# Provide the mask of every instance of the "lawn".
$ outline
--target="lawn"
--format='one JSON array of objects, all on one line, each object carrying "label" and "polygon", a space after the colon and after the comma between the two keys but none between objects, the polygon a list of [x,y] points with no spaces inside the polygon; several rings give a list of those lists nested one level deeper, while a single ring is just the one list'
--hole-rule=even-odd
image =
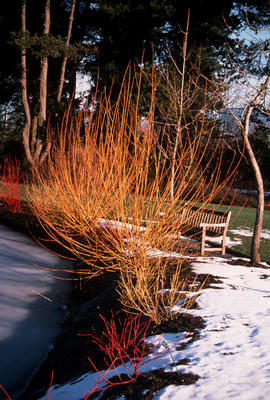
[{"label": "lawn", "polygon": [[[231,240],[230,249],[239,255],[246,257],[249,257],[252,236],[255,220],[256,213],[256,209],[248,207],[231,206],[232,215],[231,222],[229,227],[228,236]],[[261,241],[261,247],[260,251],[262,259],[262,261],[270,261],[270,211],[265,211],[264,216],[263,228],[262,232]],[[225,206],[220,206],[219,210],[224,211],[228,208]]]}]

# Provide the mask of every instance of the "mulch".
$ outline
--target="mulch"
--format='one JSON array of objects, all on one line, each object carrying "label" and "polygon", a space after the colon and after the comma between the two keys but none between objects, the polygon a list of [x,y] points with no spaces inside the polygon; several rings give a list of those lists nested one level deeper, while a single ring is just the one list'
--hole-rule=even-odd
[{"label": "mulch", "polygon": [[[102,355],[97,345],[92,342],[89,336],[85,336],[94,330],[101,333],[104,329],[104,324],[99,315],[109,319],[113,312],[119,320],[124,319],[125,315],[118,300],[116,289],[118,276],[116,272],[113,273],[105,273],[100,276],[80,282],[80,286],[75,280],[68,308],[68,314],[62,328],[62,333],[55,339],[54,347],[33,378],[25,393],[18,400],[36,400],[48,390],[52,370],[54,373],[54,384],[64,384],[84,374],[93,370],[88,359],[89,356],[100,370],[105,367]],[[183,374],[178,371],[166,372],[161,368],[138,376],[135,382],[129,384],[113,386],[102,393],[101,399],[115,399],[122,395],[127,399],[152,399],[155,392],[171,384],[176,385],[193,384],[200,376],[189,374]],[[41,228],[37,218],[33,215],[27,204],[23,201],[21,213],[13,214],[2,204],[0,204],[0,222],[16,230],[44,242],[51,250],[60,253],[64,250],[52,242],[48,241],[46,235]],[[152,322],[149,330],[149,334],[171,332],[191,332],[187,343],[198,339],[200,330],[204,327],[204,321],[199,317],[192,316],[190,313],[182,312],[175,319],[157,326]],[[188,254],[199,255],[199,243],[187,241]],[[183,266],[183,274],[193,282],[194,276],[190,268],[189,261],[185,260]],[[204,282],[206,277],[210,281],[205,285],[215,282],[215,277],[198,276],[198,280]],[[182,351],[186,344],[177,345],[177,351]],[[182,364],[188,363],[189,360],[182,359]],[[174,250],[177,250],[177,243],[173,243]],[[89,397],[94,399],[99,394]],[[173,268],[173,259],[171,263]]]}]

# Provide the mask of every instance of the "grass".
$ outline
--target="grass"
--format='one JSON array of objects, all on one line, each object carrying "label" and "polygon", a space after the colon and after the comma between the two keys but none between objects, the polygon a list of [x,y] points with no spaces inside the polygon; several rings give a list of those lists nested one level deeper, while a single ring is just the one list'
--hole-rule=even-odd
[{"label": "grass", "polygon": [[[236,245],[229,248],[241,256],[249,257],[250,249],[256,214],[256,209],[248,207],[233,206],[231,207],[232,215],[231,221],[228,233],[229,238],[233,240],[234,239],[239,238],[242,242],[242,244]],[[261,242],[261,246],[260,250],[262,261],[270,261],[270,240],[262,237]],[[264,211],[263,231],[268,230],[270,235],[270,211]],[[227,208],[227,206],[219,206],[219,211],[225,211]],[[250,232],[250,236],[245,236],[245,233]],[[238,230],[239,234],[232,232],[234,230]],[[243,234],[240,232],[243,231]]]},{"label": "grass", "polygon": [[[238,245],[231,246],[230,249],[235,253],[240,256],[249,258],[250,254],[251,243],[254,226],[255,222],[256,214],[256,208],[237,206],[231,206],[230,208],[232,215],[228,233],[228,237],[232,240],[239,239],[242,243]],[[261,237],[261,243],[260,252],[262,261],[270,262],[270,242],[269,238]],[[264,215],[263,228],[262,226],[263,231],[262,236],[263,236],[265,230],[267,230],[270,236],[270,211],[265,210]],[[215,209],[219,211],[225,212],[229,207],[225,205],[210,204],[206,207],[210,209]],[[202,203],[196,203],[195,206],[200,206]],[[231,232],[235,230],[239,231],[239,233]],[[243,231],[243,234],[240,232]]]}]

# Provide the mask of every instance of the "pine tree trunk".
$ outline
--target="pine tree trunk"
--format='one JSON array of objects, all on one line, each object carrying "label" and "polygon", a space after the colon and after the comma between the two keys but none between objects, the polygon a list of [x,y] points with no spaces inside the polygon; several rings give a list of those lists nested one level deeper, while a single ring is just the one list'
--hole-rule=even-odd
[{"label": "pine tree trunk", "polygon": [[[67,61],[67,57],[66,55],[63,59],[61,69],[59,85],[58,90],[57,98],[57,102],[60,103],[61,99],[64,81],[66,66]],[[74,16],[74,12],[76,3],[76,0],[73,0],[72,6],[70,14],[69,19],[68,31],[66,41],[65,43],[66,49],[68,48],[70,41],[71,34]]]},{"label": "pine tree trunk", "polygon": [[[40,108],[38,122],[38,126],[41,127],[43,126],[46,120],[47,102],[47,85],[48,63],[48,57],[45,57],[41,59],[40,85],[40,94],[39,98],[40,104]],[[46,35],[50,34],[49,33],[50,27],[50,0],[46,0],[45,11],[44,29],[43,33]]]},{"label": "pine tree trunk", "polygon": [[[28,162],[33,163],[33,160],[30,148],[30,139],[31,117],[30,109],[27,94],[27,74],[26,55],[26,51],[25,46],[22,46],[21,53],[21,62],[22,72],[21,79],[22,97],[22,101],[24,109],[25,115],[25,122],[22,136],[25,153]],[[26,30],[26,0],[22,1],[22,12],[21,16],[22,28],[22,33],[25,34]]]},{"label": "pine tree trunk", "polygon": [[[26,51],[25,46],[22,46],[21,53],[21,61],[22,73],[21,77],[22,99],[25,115],[25,122],[23,130],[22,139],[26,157],[29,163],[33,164],[37,162],[40,163],[44,161],[47,156],[51,146],[51,142],[47,142],[46,148],[41,155],[41,152],[43,145],[41,140],[38,136],[38,128],[44,127],[46,121],[47,93],[47,83],[48,61],[48,57],[43,57],[41,61],[40,80],[39,103],[39,113],[32,118],[29,105],[27,91],[27,74]],[[45,11],[44,34],[48,34],[50,27],[50,0],[46,0]],[[22,14],[21,18],[22,28],[22,33],[26,34],[26,7],[27,1],[23,0],[22,5]]]}]

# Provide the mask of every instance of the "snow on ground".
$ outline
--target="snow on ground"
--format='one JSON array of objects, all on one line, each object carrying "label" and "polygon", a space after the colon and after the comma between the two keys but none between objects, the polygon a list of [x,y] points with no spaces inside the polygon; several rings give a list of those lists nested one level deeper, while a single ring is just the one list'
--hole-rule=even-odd
[{"label": "snow on ground", "polygon": [[[227,235],[226,242],[226,247],[231,247],[239,245],[242,245],[242,239],[241,237],[237,237],[231,238],[228,236]],[[211,242],[212,245],[217,244],[221,245],[222,241],[222,236],[217,236],[219,237],[215,237],[211,240],[208,242]]]},{"label": "snow on ground", "polygon": [[[228,231],[234,235],[244,236],[251,237],[253,236],[253,230],[248,228],[244,229],[239,229],[241,228]],[[261,239],[262,238],[269,240],[270,238],[270,230],[266,229],[262,229],[261,235]]]},{"label": "snow on ground", "polygon": [[[244,229],[241,228],[237,229],[229,230],[229,233],[233,234],[233,238],[228,237],[227,235],[226,242],[226,246],[229,247],[237,246],[242,244],[242,236],[251,237],[253,236],[253,230],[248,228]],[[270,240],[270,230],[266,229],[263,229],[261,234],[261,238],[268,240]],[[214,244],[215,243],[221,244],[222,240],[222,236],[217,236],[219,237],[215,237],[210,241]]]},{"label": "snow on ground", "polygon": [[[253,268],[228,264],[233,259],[217,257],[202,257],[195,260],[192,266],[195,273],[211,274],[217,276],[221,282],[203,290],[198,298],[199,310],[188,311],[202,317],[206,323],[206,327],[200,331],[200,339],[191,343],[182,351],[173,350],[162,358],[164,368],[171,371],[171,355],[177,364],[177,360],[185,358],[191,359],[187,365],[178,366],[179,372],[189,372],[197,374],[201,377],[196,383],[185,386],[169,386],[155,394],[154,400],[164,400],[175,399],[188,400],[193,398],[197,400],[226,400],[230,399],[245,400],[268,400],[270,396],[270,274],[270,268]],[[95,383],[96,374],[89,373],[79,379],[60,387],[52,387],[51,400],[80,400],[83,396]],[[167,334],[160,338],[151,338],[162,342],[164,339],[169,346],[177,342],[184,333],[178,334]],[[144,367],[143,371],[162,367],[159,362],[155,361]],[[48,394],[39,399],[47,400]]]},{"label": "snow on ground", "polygon": [[[60,326],[65,314],[64,305],[69,296],[70,288],[70,282],[57,279],[41,267],[55,268],[59,271],[68,265],[66,261],[61,260],[36,244],[26,236],[15,232],[5,227],[0,224],[0,268],[1,274],[0,287],[0,383],[14,400],[25,388],[31,378],[47,355],[56,335],[60,332]],[[0,390],[0,399],[5,398]]]},{"label": "snow on ground", "polygon": [[[201,331],[201,338],[182,352],[181,358],[188,358],[192,361],[180,371],[196,373],[202,377],[195,384],[183,387],[168,387],[157,394],[154,400],[181,399],[194,399],[222,400],[234,398],[244,400],[265,400],[270,398],[270,299],[270,270],[230,265],[224,261],[213,258],[207,258],[193,264],[194,271],[198,273],[208,273],[221,277],[221,283],[212,288],[203,290],[198,299],[200,310],[195,313],[202,316],[206,323],[206,328]],[[176,352],[175,359],[180,356]]]}]

